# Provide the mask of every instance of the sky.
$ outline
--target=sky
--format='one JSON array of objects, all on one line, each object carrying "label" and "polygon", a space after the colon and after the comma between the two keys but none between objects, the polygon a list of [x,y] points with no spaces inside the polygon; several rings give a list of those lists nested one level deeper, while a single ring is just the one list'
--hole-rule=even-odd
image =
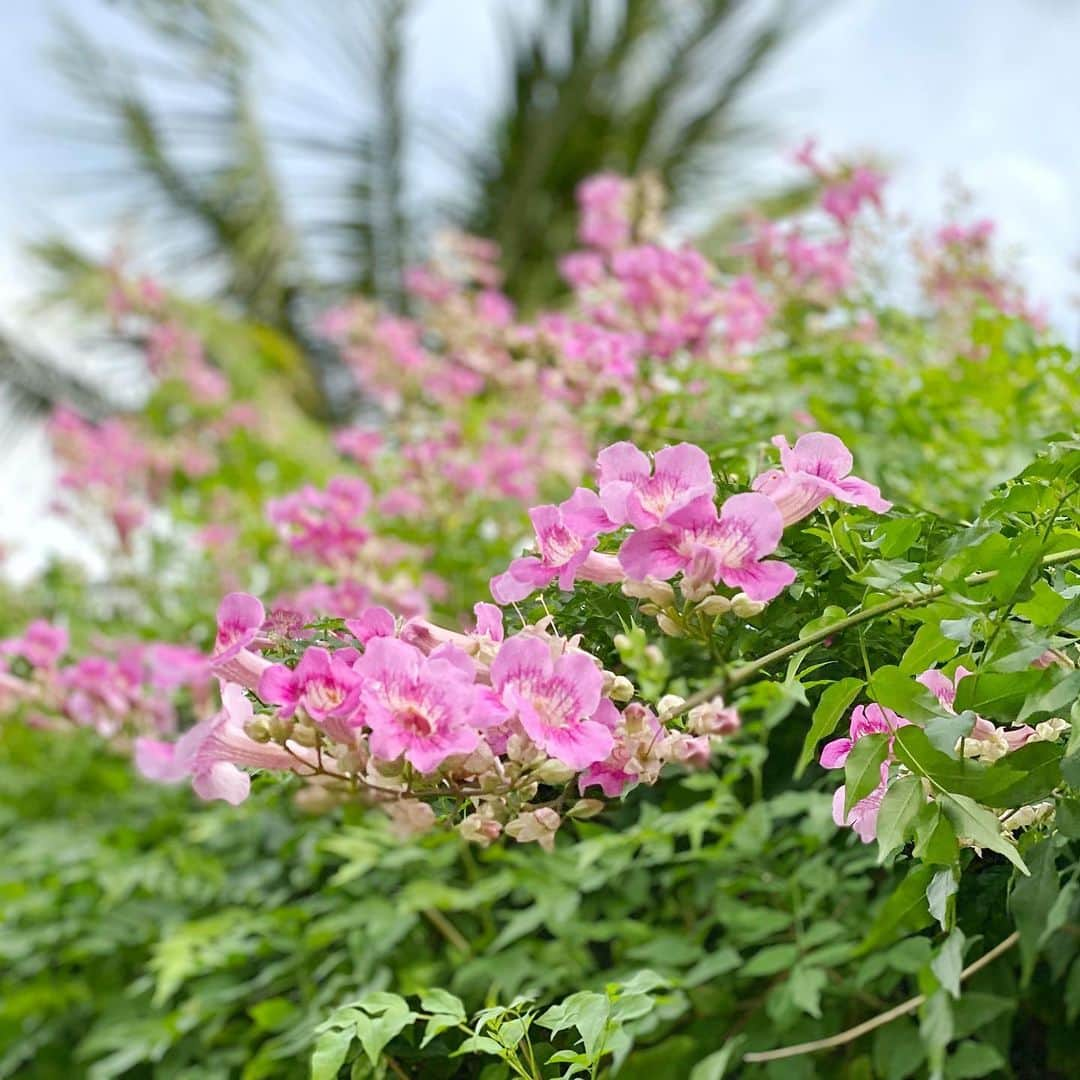
[{"label": "sky", "polygon": [[[1033,295],[1047,303],[1054,323],[1075,343],[1078,323],[1070,298],[1080,292],[1075,263],[1080,253],[1080,81],[1076,77],[1076,48],[1080,38],[1080,0],[938,0],[916,3],[893,0],[834,0],[813,6],[814,16],[757,90],[752,106],[774,128],[777,158],[807,135],[832,152],[873,151],[893,167],[889,202],[917,223],[935,221],[945,204],[947,184],[959,181],[973,193],[979,211],[998,219],[1001,238],[1013,249]],[[26,242],[60,224],[99,246],[114,235],[106,215],[72,183],[80,165],[93,163],[91,148],[58,135],[71,111],[67,91],[51,73],[46,54],[55,16],[73,17],[123,46],[133,39],[104,0],[58,0],[28,4],[6,3],[0,45],[0,325],[45,345],[64,346],[66,328],[34,311],[31,305],[39,281],[21,251]],[[448,117],[464,132],[480,131],[501,72],[497,19],[534,0],[419,0],[412,31],[408,84],[412,107],[420,113]],[[54,476],[41,433],[25,431],[16,446],[0,447],[0,541],[21,550],[17,567],[38,563],[46,547],[79,548],[78,539],[53,522],[42,528]],[[270,61],[305,78],[303,49],[292,43]]]}]

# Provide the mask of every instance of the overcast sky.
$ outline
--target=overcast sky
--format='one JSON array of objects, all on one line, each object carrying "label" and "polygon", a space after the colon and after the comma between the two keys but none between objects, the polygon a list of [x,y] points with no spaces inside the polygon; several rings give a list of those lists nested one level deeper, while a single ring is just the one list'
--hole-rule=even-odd
[{"label": "overcast sky", "polygon": [[[998,219],[1004,240],[1023,251],[1022,268],[1036,298],[1047,301],[1055,321],[1075,342],[1077,321],[1067,299],[1078,290],[1073,262],[1080,253],[1080,84],[1076,74],[1080,29],[1080,0],[938,0],[916,3],[893,0],[834,0],[780,61],[758,92],[757,105],[774,119],[780,154],[808,133],[836,151],[873,150],[895,167],[889,203],[918,220],[932,220],[944,205],[946,180],[961,179],[974,193],[980,210]],[[106,30],[123,44],[124,28],[100,0],[19,3],[5,2],[0,48],[0,324],[32,333],[41,328],[26,306],[36,283],[19,251],[23,243],[59,221],[99,240],[108,236],[108,222],[95,219],[92,201],[70,199],[73,155],[89,153],[54,137],[66,110],[65,90],[49,72],[46,56],[52,14],[65,14]],[[520,0],[420,0],[414,27],[409,86],[416,109],[452,115],[464,131],[480,130],[501,68],[493,16],[521,6]],[[38,515],[50,488],[42,441],[32,434],[12,453],[0,457],[0,537],[39,544]],[[296,56],[281,59],[301,71]]]}]

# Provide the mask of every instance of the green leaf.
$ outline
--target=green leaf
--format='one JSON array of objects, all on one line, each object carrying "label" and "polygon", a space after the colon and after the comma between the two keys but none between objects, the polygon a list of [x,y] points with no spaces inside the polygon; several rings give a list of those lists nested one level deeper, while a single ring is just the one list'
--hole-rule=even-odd
[{"label": "green leaf", "polygon": [[844,811],[846,816],[850,809],[877,788],[881,783],[881,767],[889,753],[889,735],[883,732],[866,735],[856,741],[845,763],[845,796]]},{"label": "green leaf", "polygon": [[696,1063],[690,1073],[688,1080],[722,1080],[740,1047],[745,1040],[745,1036],[739,1035],[728,1039],[720,1049]]},{"label": "green leaf", "polygon": [[911,721],[921,723],[939,715],[940,710],[931,693],[923,686],[894,666],[886,666],[877,669],[870,678],[869,691],[875,701]]},{"label": "green leaf", "polygon": [[928,908],[932,916],[936,919],[943,930],[947,931],[952,921],[952,905],[950,901],[958,891],[958,882],[955,870],[951,867],[936,872],[928,887],[927,892]]},{"label": "green leaf", "polygon": [[916,818],[925,801],[922,782],[916,775],[900,777],[890,784],[882,801],[877,820],[877,837],[879,848],[879,861],[883,861],[889,853],[903,845],[911,832]]},{"label": "green leaf", "polygon": [[960,983],[963,964],[965,937],[959,928],[953,928],[929,966],[942,987],[955,999],[960,998]]},{"label": "green leaf", "polygon": [[911,643],[905,651],[899,665],[899,670],[902,674],[914,676],[920,674],[927,669],[944,663],[954,656],[959,646],[958,642],[945,636],[938,623],[925,623],[919,629]]},{"label": "green leaf", "polygon": [[821,1015],[820,999],[822,991],[827,984],[828,980],[825,970],[819,967],[804,967],[798,966],[793,969],[788,981],[788,988],[792,1001],[799,1009],[812,1017],[820,1019]]},{"label": "green leaf", "polygon": [[943,753],[953,758],[957,757],[956,748],[959,740],[969,736],[977,718],[974,713],[967,712],[957,715],[951,714],[932,718],[925,725],[923,729],[932,745]]},{"label": "green leaf", "polygon": [[1010,896],[1010,907],[1020,938],[1019,942],[1022,964],[1022,981],[1025,985],[1030,980],[1049,922],[1050,913],[1057,901],[1060,890],[1053,845],[1051,839],[1044,839],[1028,852],[1030,875],[1017,881]]},{"label": "green leaf", "polygon": [[921,929],[931,921],[926,899],[926,891],[935,872],[931,866],[919,866],[911,871],[880,908],[858,950],[859,955],[864,955],[891,942],[902,933]]},{"label": "green leaf", "polygon": [[1080,697],[1080,671],[1073,671],[1050,688],[1029,694],[1024,701],[1017,718],[1021,722],[1033,716],[1059,713],[1071,707]]},{"label": "green leaf", "polygon": [[311,1080],[335,1080],[342,1065],[346,1059],[354,1034],[352,1030],[329,1030],[324,1032],[317,1038],[310,1062]]},{"label": "green leaf", "polygon": [[907,1018],[901,1018],[878,1029],[874,1036],[872,1052],[874,1075],[882,1080],[905,1080],[915,1072],[925,1059],[925,1052],[921,1043],[918,1030],[913,1022]]},{"label": "green leaf", "polygon": [[972,711],[982,716],[997,719],[1011,720],[1017,716],[1029,695],[1048,680],[1046,672],[1041,670],[1011,673],[978,673],[961,680],[957,688],[955,707],[957,712]]},{"label": "green leaf", "polygon": [[843,715],[854,700],[864,685],[863,681],[855,678],[844,678],[830,685],[822,694],[813,715],[810,728],[805,738],[795,771],[795,778],[801,777],[814,755],[815,750],[819,741],[832,734]]},{"label": "green leaf", "polygon": [[1002,854],[1025,875],[1029,873],[1028,869],[1011,839],[1002,833],[998,820],[991,812],[980,806],[972,799],[962,795],[942,793],[938,800],[960,838],[969,840],[978,847],[985,848]]},{"label": "green leaf", "polygon": [[451,1016],[460,1022],[465,1022],[466,1014],[464,1006],[460,999],[446,990],[439,988],[423,991],[420,996],[421,1008],[426,1012]]},{"label": "green leaf", "polygon": [[948,994],[943,990],[939,990],[928,997],[921,1009],[920,1035],[928,1054],[932,1074],[942,1066],[946,1049],[953,1036],[953,1020],[951,1004]]},{"label": "green leaf", "polygon": [[998,1050],[989,1044],[966,1041],[959,1044],[956,1049],[946,1060],[945,1073],[947,1080],[971,1080],[1006,1068],[1007,1063]]},{"label": "green leaf", "polygon": [[950,866],[955,862],[959,849],[955,831],[949,819],[935,802],[926,804],[919,813],[915,828],[916,841],[913,851],[914,857],[931,864]]}]

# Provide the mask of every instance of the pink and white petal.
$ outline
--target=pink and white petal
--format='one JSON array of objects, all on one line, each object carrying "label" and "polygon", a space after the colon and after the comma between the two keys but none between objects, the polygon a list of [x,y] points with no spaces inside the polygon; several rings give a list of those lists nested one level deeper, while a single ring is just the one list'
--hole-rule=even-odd
[{"label": "pink and white petal", "polygon": [[544,678],[552,674],[554,667],[550,649],[547,643],[534,635],[518,634],[504,641],[491,666],[491,681],[496,690],[500,691],[517,678]]},{"label": "pink and white petal", "polygon": [[147,737],[140,737],[135,739],[134,750],[134,760],[138,771],[148,779],[164,783],[176,783],[188,774],[186,763],[178,759],[176,752],[176,744]]},{"label": "pink and white petal", "polygon": [[782,536],[784,524],[781,512],[769,497],[758,492],[744,492],[729,497],[722,505],[719,515],[720,523],[728,529],[734,529],[748,542],[750,555],[753,559],[759,559],[775,551]]},{"label": "pink and white petal", "polygon": [[678,551],[677,546],[680,536],[678,531],[664,526],[632,533],[623,543],[618,554],[619,563],[631,580],[643,581],[650,576],[664,581],[672,578],[687,565],[688,559]]},{"label": "pink and white petal", "polygon": [[604,483],[601,487],[599,494],[602,506],[610,521],[615,525],[621,526],[626,523],[628,514],[627,502],[629,497],[634,491],[633,485],[628,481],[617,480]]},{"label": "pink and white petal", "polygon": [[553,757],[574,770],[581,770],[608,757],[614,745],[613,735],[603,724],[588,720],[561,728],[548,728],[543,748]]},{"label": "pink and white petal", "polygon": [[712,493],[714,481],[712,468],[708,455],[698,446],[687,443],[666,447],[657,452],[655,456],[655,475],[668,474],[678,478],[680,490],[700,489],[694,494]]},{"label": "pink and white petal", "polygon": [[632,481],[636,479],[646,479],[650,474],[650,464],[647,455],[633,444],[627,441],[622,441],[607,447],[599,452],[597,459],[597,473],[599,484],[605,485],[614,481]]},{"label": "pink and white petal", "polygon": [[495,605],[484,602],[477,602],[473,609],[476,620],[476,634],[486,636],[493,642],[502,642],[504,635],[503,618],[502,611]]},{"label": "pink and white petal", "polygon": [[603,676],[593,659],[584,653],[571,650],[561,656],[554,662],[554,674],[573,694],[576,700],[576,714],[575,719],[591,715],[599,706],[603,685]]},{"label": "pink and white petal", "polygon": [[822,749],[819,759],[821,766],[828,769],[833,769],[843,767],[853,746],[852,740],[847,738],[840,738],[829,742]]},{"label": "pink and white petal", "polygon": [[583,539],[593,537],[600,533],[613,531],[619,524],[610,519],[602,503],[600,496],[595,492],[579,487],[571,496],[560,505],[562,520],[566,527]]},{"label": "pink and white petal", "polygon": [[[259,679],[257,693],[262,701],[294,710],[299,700],[297,680],[292,671],[282,664],[275,664],[263,671]],[[292,715],[282,711],[282,716]]]},{"label": "pink and white petal", "polygon": [[220,760],[212,763],[207,769],[199,771],[194,777],[192,786],[198,796],[205,800],[223,800],[235,806],[243,802],[250,794],[250,777],[231,762]]},{"label": "pink and white petal", "polygon": [[797,575],[793,567],[786,563],[778,560],[764,560],[766,561],[745,564],[740,567],[732,568],[721,566],[719,570],[721,580],[730,587],[741,589],[750,600],[761,602],[771,601],[795,581]]},{"label": "pink and white petal", "polygon": [[794,448],[786,449],[774,440],[781,450],[781,458],[785,471],[807,473],[835,482],[848,475],[853,465],[852,455],[841,439],[831,433],[813,432],[799,436]]},{"label": "pink and white petal", "polygon": [[841,501],[855,505],[863,506],[877,513],[886,513],[891,509],[893,504],[881,496],[880,490],[877,486],[859,478],[849,476],[832,483],[836,490],[836,497]]}]

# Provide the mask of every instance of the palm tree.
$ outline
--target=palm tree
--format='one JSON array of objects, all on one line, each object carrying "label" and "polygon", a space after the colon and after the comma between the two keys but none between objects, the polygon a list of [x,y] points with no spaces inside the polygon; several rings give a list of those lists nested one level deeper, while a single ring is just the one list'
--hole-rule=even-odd
[{"label": "palm tree", "polygon": [[[140,35],[141,48],[125,53],[70,23],[62,27],[59,67],[88,110],[79,131],[105,140],[113,163],[88,190],[118,195],[125,211],[137,210],[151,250],[166,267],[181,268],[188,287],[217,297],[236,315],[272,329],[298,346],[322,392],[315,409],[335,413],[337,358],[309,335],[310,312],[335,294],[358,289],[402,307],[401,271],[432,221],[453,221],[501,244],[509,294],[532,307],[558,296],[553,257],[574,245],[574,187],[583,177],[606,168],[632,173],[651,169],[668,187],[676,210],[715,190],[721,160],[725,171],[757,130],[742,113],[745,95],[794,26],[793,6],[736,0],[543,0],[532,18],[503,19],[509,59],[509,88],[480,144],[453,148],[427,118],[410,115],[403,94],[411,0],[320,0],[270,13],[252,0],[113,0]],[[292,129],[266,93],[258,60],[272,54],[283,36],[312,48],[313,71],[346,73],[354,97],[327,102],[310,83],[288,94],[300,107],[303,130]],[[410,166],[418,147],[449,155],[465,196],[450,206],[419,205]],[[331,186],[314,216],[282,179],[283,168],[298,157],[324,168],[320,182]],[[92,269],[84,253],[55,237],[39,247],[67,293]],[[333,109],[342,114],[337,128],[324,133],[306,121]]]}]

